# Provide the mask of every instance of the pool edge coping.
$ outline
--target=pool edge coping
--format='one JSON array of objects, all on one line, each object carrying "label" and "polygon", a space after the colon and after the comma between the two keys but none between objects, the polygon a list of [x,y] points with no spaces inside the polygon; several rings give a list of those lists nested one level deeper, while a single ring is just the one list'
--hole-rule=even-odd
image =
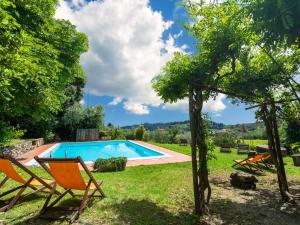
[{"label": "pool edge coping", "polygon": [[[186,162],[191,161],[191,157],[187,155],[168,149],[152,144],[146,142],[135,140],[127,140],[127,141],[132,143],[149,149],[160,153],[164,155],[163,156],[141,157],[128,159],[127,167],[133,166],[146,165],[173,163]],[[38,155],[39,156],[43,156],[54,148],[61,144],[62,143],[53,143],[51,144],[46,144],[32,150],[32,151],[28,152],[29,154],[25,153],[27,156],[28,154],[27,159],[21,159],[21,161],[24,165],[29,166],[37,166],[32,163],[33,161],[34,163],[34,156]],[[35,152],[40,150],[37,150],[42,147],[47,147],[45,146],[50,145],[49,147],[44,150],[40,151],[42,152]],[[90,165],[94,163],[93,161],[85,161],[86,165]],[[124,141],[122,140],[109,140],[112,141]],[[106,142],[104,141],[94,141],[97,142]],[[24,154],[20,156],[22,157]]]}]

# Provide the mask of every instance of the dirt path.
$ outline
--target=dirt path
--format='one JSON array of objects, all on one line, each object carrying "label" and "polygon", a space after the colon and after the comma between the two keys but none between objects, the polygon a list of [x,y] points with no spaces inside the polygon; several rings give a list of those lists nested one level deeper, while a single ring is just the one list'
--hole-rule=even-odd
[{"label": "dirt path", "polygon": [[259,182],[256,190],[240,190],[232,187],[227,180],[220,178],[211,179],[213,186],[213,193],[211,205],[211,210],[209,214],[203,218],[199,224],[203,225],[207,224],[212,225],[226,224],[235,225],[258,225],[262,224],[267,225],[300,225],[300,180],[294,180],[290,182],[290,191],[295,195],[298,206],[289,208],[290,213],[284,213],[280,211],[281,203],[276,179],[264,177],[265,178],[259,178]]}]

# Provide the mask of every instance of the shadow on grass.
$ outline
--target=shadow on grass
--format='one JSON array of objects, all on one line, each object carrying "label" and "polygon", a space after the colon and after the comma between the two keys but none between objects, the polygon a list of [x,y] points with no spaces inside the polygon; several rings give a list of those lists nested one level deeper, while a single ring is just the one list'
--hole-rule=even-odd
[{"label": "shadow on grass", "polygon": [[[36,195],[32,195],[28,196],[15,204],[13,207],[18,207],[19,204],[24,203],[30,202],[33,201],[37,201],[41,199],[42,199],[46,198],[44,196],[35,194]],[[11,198],[1,199],[0,202],[0,208],[5,206],[8,203],[15,197],[13,196],[9,197]]]},{"label": "shadow on grass", "polygon": [[[14,224],[18,225],[37,224],[41,225],[56,224],[69,224],[69,222],[65,219],[42,219],[38,218],[38,211],[34,216],[30,217],[29,218],[24,215],[24,220],[14,223],[16,221],[12,220],[11,220],[9,224],[13,223]],[[79,197],[75,199],[71,198],[61,200],[57,206],[62,207],[70,207],[68,206],[76,207],[80,205],[81,200]],[[73,211],[54,210],[56,211],[51,211],[47,212],[47,216],[52,216],[53,214],[53,218],[57,218],[57,216],[65,217],[72,214]],[[90,225],[94,223],[85,223],[81,221],[80,222],[80,219],[76,221],[76,224],[83,224]],[[88,207],[92,207],[94,200],[95,199],[91,199],[90,203],[89,201]],[[16,218],[16,220],[20,220],[20,216],[19,218]]]},{"label": "shadow on grass", "polygon": [[191,225],[196,224],[197,218],[192,214],[185,212],[181,212],[175,215],[172,213],[152,202],[147,200],[138,200],[130,199],[126,201],[119,204],[112,205],[118,216],[119,225],[120,224],[143,225]]},{"label": "shadow on grass", "polygon": [[[280,199],[279,191],[275,189],[270,190],[265,188],[259,188],[254,191],[240,191],[239,195],[232,199],[224,198],[224,196],[219,198],[213,198],[211,204],[210,221],[206,224],[212,224],[213,217],[218,222],[214,224],[223,224],[258,225],[268,224],[277,225],[289,224],[290,225],[299,225],[300,217],[300,202],[299,200],[300,190],[297,185],[294,185],[295,188],[291,188],[291,192],[297,201],[297,205],[291,205],[288,212],[281,212],[279,208],[283,205]],[[226,184],[220,182],[219,187],[228,186],[223,189],[235,189]]]}]

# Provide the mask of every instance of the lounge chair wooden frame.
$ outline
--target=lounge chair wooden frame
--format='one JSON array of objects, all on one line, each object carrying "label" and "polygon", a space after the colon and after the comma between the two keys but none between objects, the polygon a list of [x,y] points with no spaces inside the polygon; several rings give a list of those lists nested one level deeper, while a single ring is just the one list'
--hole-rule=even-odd
[{"label": "lounge chair wooden frame", "polygon": [[247,158],[243,160],[234,160],[235,164],[232,167],[240,166],[247,170],[248,170],[251,172],[264,172],[258,167],[262,164],[268,168],[270,168],[265,161],[265,160],[269,158],[271,156],[268,154],[256,154],[255,156]]},{"label": "lounge chair wooden frame", "polygon": [[[93,197],[97,197],[104,198],[105,195],[100,186],[103,182],[97,183],[93,176],[81,158],[82,157],[72,158],[40,158],[36,156],[35,159],[55,180],[55,176],[52,173],[50,166],[47,166],[46,163],[52,163],[50,162],[61,163],[75,163],[80,165],[84,170],[90,179],[87,183],[86,188],[83,195],[76,195],[72,192],[72,188],[65,188],[65,192],[64,192],[53,201],[50,204],[50,201],[56,189],[58,182],[56,182],[46,200],[39,214],[39,218],[50,219],[64,219],[69,220],[70,223],[74,222],[85,208]],[[83,196],[79,207],[61,207],[55,206],[64,196],[69,193],[73,198],[77,196]],[[70,211],[74,212],[68,217],[63,216],[53,217],[53,215],[50,217],[44,214],[48,211],[56,211],[54,210]],[[92,184],[95,186],[94,190],[90,188]],[[99,195],[96,195],[96,192],[99,192]],[[92,191],[90,194],[90,189]],[[79,171],[79,166],[78,169]]]},{"label": "lounge chair wooden frame", "polygon": [[[5,175],[4,179],[0,182],[0,188],[10,179],[22,184],[5,192],[0,194],[0,198],[1,198],[14,192],[18,190],[19,190],[15,196],[5,201],[5,205],[0,208],[0,212],[4,212],[11,208],[15,205],[20,202],[25,198],[43,191],[47,189],[50,191],[54,182],[48,183],[44,180],[35,174],[19,162],[14,158],[10,156],[1,154],[0,159],[4,160],[8,160],[12,167],[14,171],[11,172],[18,174],[24,181],[25,182],[20,182],[20,180],[17,180],[13,178],[14,177],[9,174],[7,174],[3,171],[0,172],[4,172]],[[25,179],[13,168],[13,164],[19,168],[29,175],[30,177],[29,179]],[[31,184],[31,182],[35,179],[41,184],[39,188],[36,186]],[[27,189],[25,188],[30,188],[34,191],[22,196],[23,192]],[[55,191],[55,194],[61,194],[57,191]]]},{"label": "lounge chair wooden frame", "polygon": [[262,171],[258,166],[256,160],[255,161],[254,157],[249,157],[251,158],[247,158],[243,160],[234,160],[235,164],[231,166],[233,167],[233,168],[237,166],[241,166],[243,168],[251,172],[252,173],[259,172],[257,171],[262,172]]},{"label": "lounge chair wooden frame", "polygon": [[237,149],[237,154],[248,154],[250,150],[250,148],[249,144],[238,144]]},{"label": "lounge chair wooden frame", "polygon": [[231,153],[231,146],[228,144],[222,144],[220,148],[220,152],[223,153]]}]

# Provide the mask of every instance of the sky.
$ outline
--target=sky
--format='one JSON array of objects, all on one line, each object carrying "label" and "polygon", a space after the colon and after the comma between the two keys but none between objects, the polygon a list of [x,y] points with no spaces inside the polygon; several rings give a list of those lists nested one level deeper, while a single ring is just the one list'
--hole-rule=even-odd
[{"label": "sky", "polygon": [[[101,104],[105,111],[105,122],[120,126],[146,123],[179,121],[188,120],[188,100],[184,99],[172,104],[163,102],[152,88],[151,81],[161,70],[166,63],[173,58],[174,51],[189,54],[194,54],[196,40],[189,36],[183,25],[187,18],[186,12],[177,0],[99,0],[95,1],[79,0],[60,0],[60,5],[56,11],[55,18],[70,20],[77,27],[78,31],[85,33],[89,40],[89,50],[81,56],[80,60],[87,77],[87,81],[84,91],[84,97],[81,103],[86,107],[90,107]],[[213,121],[231,124],[255,122],[254,110],[245,110],[245,105],[233,105],[225,95],[221,94],[214,99],[208,100],[204,106],[204,111],[208,113]]]}]

